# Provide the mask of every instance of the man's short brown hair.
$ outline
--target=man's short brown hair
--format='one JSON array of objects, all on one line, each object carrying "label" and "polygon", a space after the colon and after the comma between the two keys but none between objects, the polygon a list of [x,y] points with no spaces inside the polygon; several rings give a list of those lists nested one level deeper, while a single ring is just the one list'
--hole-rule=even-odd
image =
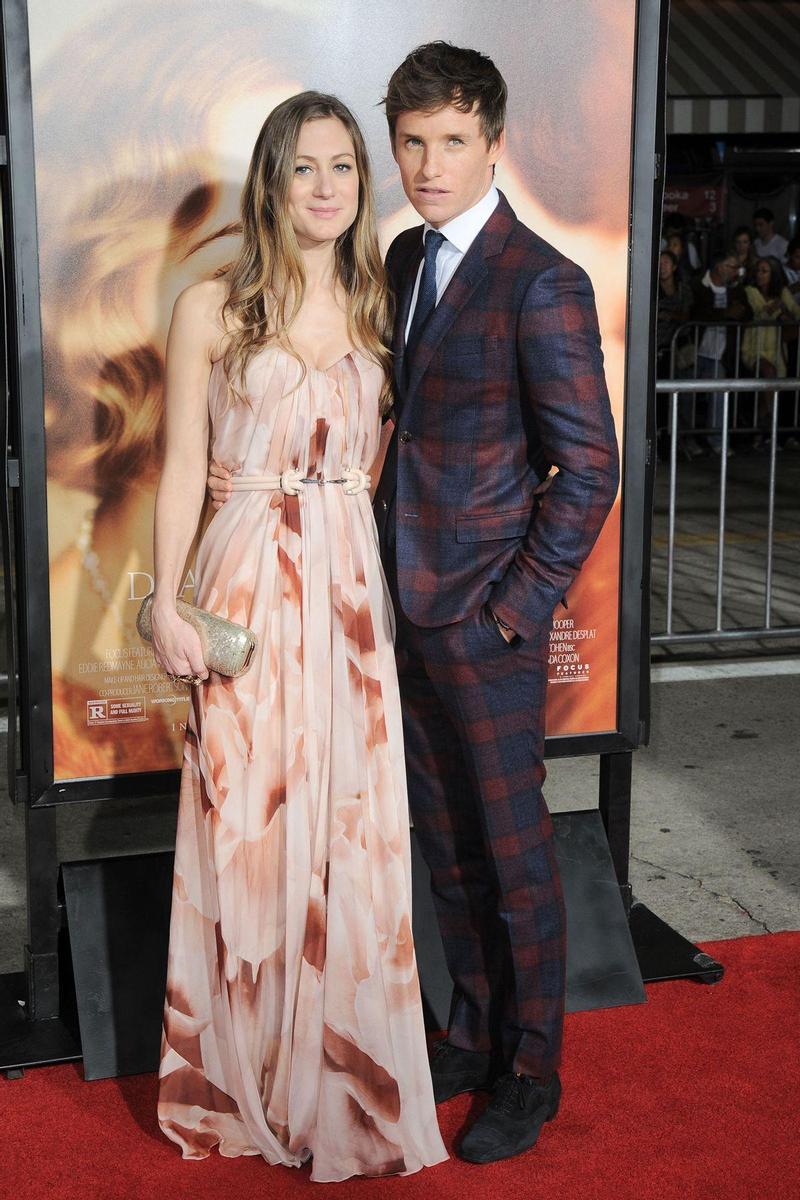
[{"label": "man's short brown hair", "polygon": [[464,112],[477,111],[482,132],[490,146],[497,141],[505,125],[507,88],[502,75],[489,57],[475,50],[460,48],[441,40],[422,45],[410,53],[390,78],[384,103],[392,141],[395,136],[396,121],[400,113],[407,111],[433,112],[450,104]]}]

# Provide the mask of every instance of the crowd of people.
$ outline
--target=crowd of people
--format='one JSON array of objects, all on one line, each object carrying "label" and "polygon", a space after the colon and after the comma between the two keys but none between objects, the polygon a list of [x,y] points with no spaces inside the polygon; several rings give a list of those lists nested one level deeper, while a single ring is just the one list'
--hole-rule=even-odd
[{"label": "crowd of people", "polygon": [[[776,230],[774,212],[762,206],[753,213],[752,227],[744,225],[735,228],[729,248],[713,254],[705,267],[680,222],[670,217],[665,225],[659,263],[657,323],[657,373],[660,378],[722,378],[727,377],[784,378],[798,369],[798,328],[800,324],[800,237],[789,240]],[[691,396],[681,397],[677,410],[680,451],[689,459],[705,453],[733,455],[733,446],[723,438],[723,392],[710,392],[693,403]],[[762,393],[756,398],[742,424],[746,426],[751,447],[758,450],[768,446],[771,433],[771,400]],[[788,395],[780,401],[779,427],[793,426],[794,400]],[[800,449],[800,441],[792,428],[782,433],[778,446]],[[665,430],[669,423],[666,411],[659,413],[659,427]],[[700,428],[705,431],[702,441],[695,433]]]}]

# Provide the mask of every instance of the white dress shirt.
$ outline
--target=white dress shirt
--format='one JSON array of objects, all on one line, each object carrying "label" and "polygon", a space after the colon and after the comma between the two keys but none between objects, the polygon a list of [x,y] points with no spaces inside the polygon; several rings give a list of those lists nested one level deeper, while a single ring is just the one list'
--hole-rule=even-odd
[{"label": "white dress shirt", "polygon": [[757,237],[754,242],[754,248],[758,257],[776,257],[780,263],[785,262],[788,245],[788,240],[776,232],[767,242],[763,241]]},{"label": "white dress shirt", "polygon": [[[436,261],[436,301],[437,305],[467,251],[484,226],[499,203],[499,192],[493,183],[486,194],[471,208],[439,227],[439,231],[446,239],[440,246]],[[411,302],[405,334],[407,340],[417,301],[424,261],[419,266]],[[427,230],[435,228],[426,221],[422,233],[423,245]]]},{"label": "white dress shirt", "polygon": [[[698,356],[711,359],[719,362],[723,359],[727,343],[727,330],[720,326],[710,326],[705,329],[698,351]],[[724,285],[715,285],[711,278],[710,271],[706,271],[701,283],[712,291],[715,309],[723,309],[727,307],[728,301],[728,288]]]}]

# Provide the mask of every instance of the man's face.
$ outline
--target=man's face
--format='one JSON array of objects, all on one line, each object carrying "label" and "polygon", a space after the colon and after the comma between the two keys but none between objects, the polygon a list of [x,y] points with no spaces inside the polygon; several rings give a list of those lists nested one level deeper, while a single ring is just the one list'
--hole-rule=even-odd
[{"label": "man's face", "polygon": [[475,205],[489,189],[492,179],[492,167],[502,155],[505,145],[505,132],[492,146],[488,146],[475,108],[465,113],[449,105],[433,112],[419,111],[403,111],[396,120],[393,154],[398,164],[405,193],[419,214],[434,227],[438,228]]},{"label": "man's face", "polygon": [[800,271],[800,246],[792,251],[788,258],[788,266],[794,271]]},{"label": "man's face", "polygon": [[753,223],[757,237],[764,242],[769,241],[773,235],[773,223],[768,221],[762,217],[757,217]]},{"label": "man's face", "polygon": [[731,284],[738,274],[738,260],[733,256],[729,256],[718,264],[711,273],[715,283],[719,286]]}]

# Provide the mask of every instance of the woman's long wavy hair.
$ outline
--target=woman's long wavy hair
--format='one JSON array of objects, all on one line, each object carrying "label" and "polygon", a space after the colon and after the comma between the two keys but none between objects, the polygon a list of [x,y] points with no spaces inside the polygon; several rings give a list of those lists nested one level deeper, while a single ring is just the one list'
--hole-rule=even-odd
[{"label": "woman's long wavy hair", "polygon": [[238,257],[225,272],[230,290],[222,312],[228,336],[223,361],[233,400],[245,398],[245,372],[252,357],[262,346],[279,343],[291,352],[289,330],[302,304],[305,287],[303,260],[288,211],[288,194],[294,175],[298,137],[305,122],[334,117],[343,124],[353,143],[360,187],[355,221],[335,242],[335,274],[346,295],[348,332],[353,344],[385,369],[386,382],[381,400],[382,412],[390,407],[392,308],[378,242],[370,163],[362,133],[354,116],[336,97],[308,90],[279,104],[267,117],[256,141],[241,199],[242,243]]}]

